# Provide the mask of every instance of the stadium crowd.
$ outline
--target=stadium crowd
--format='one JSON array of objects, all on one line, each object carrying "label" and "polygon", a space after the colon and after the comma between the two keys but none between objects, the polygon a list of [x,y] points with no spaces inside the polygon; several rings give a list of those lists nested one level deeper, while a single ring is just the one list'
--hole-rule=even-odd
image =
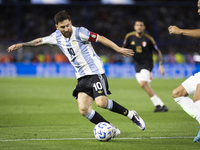
[{"label": "stadium crowd", "polygon": [[[146,32],[153,36],[158,46],[161,50],[163,54],[163,59],[164,63],[195,63],[194,55],[198,55],[199,50],[198,49],[199,44],[198,40],[187,37],[174,35],[170,37],[167,29],[169,25],[176,23],[180,28],[187,28],[188,26],[192,29],[197,28],[200,23],[200,19],[196,11],[196,4],[191,3],[191,5],[186,4],[179,7],[179,5],[141,5],[105,5],[102,7],[99,5],[22,5],[18,6],[14,5],[0,5],[0,16],[4,21],[0,22],[0,63],[11,62],[68,62],[68,61],[57,47],[43,46],[36,49],[29,48],[27,47],[17,52],[11,53],[8,54],[6,50],[9,45],[14,42],[22,41],[26,42],[36,38],[37,37],[43,37],[55,31],[54,25],[54,21],[52,18],[58,11],[64,9],[68,11],[72,18],[72,22],[74,26],[84,26],[90,30],[106,37],[112,40],[120,46],[122,46],[124,36],[129,32],[133,30],[134,21],[139,18],[144,19],[146,27]],[[100,44],[94,43],[94,47],[96,51],[101,57],[103,61],[111,63],[120,62],[127,63],[132,62],[132,58],[126,58],[121,56]],[[184,18],[187,18],[187,22],[183,22]],[[154,56],[155,63],[157,60],[156,56]],[[191,11],[186,11],[184,10],[193,10]]]}]

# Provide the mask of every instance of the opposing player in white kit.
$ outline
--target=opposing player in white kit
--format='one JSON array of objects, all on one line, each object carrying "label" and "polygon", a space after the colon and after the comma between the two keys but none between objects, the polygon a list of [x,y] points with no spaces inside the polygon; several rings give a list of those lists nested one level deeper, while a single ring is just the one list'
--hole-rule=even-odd
[{"label": "opposing player in white kit", "polygon": [[[198,72],[184,81],[181,85],[174,89],[172,95],[174,99],[183,109],[186,112],[191,116],[197,120],[200,125],[200,72]],[[168,29],[170,34],[175,34],[188,36],[196,38],[200,38],[200,29],[181,29],[176,26],[169,26],[169,28]],[[200,131],[199,129],[198,135],[194,138],[193,142],[198,142],[200,139]],[[199,0],[197,4],[198,8],[198,12],[200,16],[200,0]],[[189,95],[194,95],[193,97],[193,101],[191,98],[187,97]]]},{"label": "opposing player in white kit", "polygon": [[[95,52],[90,42],[100,42],[106,46],[111,48],[125,56],[129,57],[134,55],[133,51],[125,48],[121,48],[111,41],[103,36],[92,32],[83,27],[73,27],[69,14],[64,10],[57,13],[54,18],[57,30],[49,36],[39,38],[29,42],[16,44],[13,45],[8,48],[8,52],[19,49],[24,46],[37,46],[45,44],[55,45],[59,46],[59,47],[68,58],[71,63],[74,67],[76,71],[76,76],[78,83],[76,87],[73,92],[73,96],[78,99],[79,112],[85,117],[93,123],[97,124],[100,122],[109,122],[102,117],[102,116],[92,109],[93,100],[95,100],[96,104],[100,107],[126,116],[133,122],[142,130],[146,129],[145,128],[145,123],[143,120],[134,110],[130,111],[114,101],[107,98],[107,95],[111,93],[108,88],[108,84],[104,69],[103,64],[101,60]],[[113,137],[117,136],[121,133],[119,129],[112,125],[114,128],[114,133]]]}]

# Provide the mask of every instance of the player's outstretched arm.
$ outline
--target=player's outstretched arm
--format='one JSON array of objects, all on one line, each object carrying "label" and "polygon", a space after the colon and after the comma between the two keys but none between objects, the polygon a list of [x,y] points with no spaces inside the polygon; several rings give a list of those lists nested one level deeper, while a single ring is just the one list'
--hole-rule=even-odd
[{"label": "player's outstretched arm", "polygon": [[200,29],[181,29],[176,26],[169,26],[168,30],[169,32],[169,34],[175,34],[189,36],[195,38],[200,38]]},{"label": "player's outstretched arm", "polygon": [[115,43],[103,36],[101,36],[99,35],[97,42],[100,42],[104,45],[111,48],[117,52],[127,57],[130,57],[134,55],[134,54],[133,50],[125,48],[122,48],[116,45]]},{"label": "player's outstretched arm", "polygon": [[20,49],[21,47],[25,47],[25,46],[29,47],[33,47],[37,46],[42,45],[44,44],[42,38],[38,38],[29,42],[23,43],[13,44],[12,46],[8,47],[7,51],[9,52]]}]

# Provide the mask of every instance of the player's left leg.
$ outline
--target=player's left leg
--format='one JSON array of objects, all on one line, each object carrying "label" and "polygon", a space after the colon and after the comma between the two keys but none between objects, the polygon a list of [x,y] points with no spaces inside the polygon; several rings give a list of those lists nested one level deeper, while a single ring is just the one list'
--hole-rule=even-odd
[{"label": "player's left leg", "polygon": [[145,128],[145,123],[142,118],[138,115],[136,111],[133,110],[131,111],[122,106],[116,102],[112,100],[108,99],[107,98],[106,96],[102,95],[103,96],[99,96],[95,98],[95,99],[97,106],[104,108],[116,113],[121,114],[125,116],[126,116],[142,130],[146,129]]},{"label": "player's left leg", "polygon": [[168,109],[164,104],[162,100],[158,97],[150,85],[151,79],[151,73],[150,71],[146,69],[142,69],[139,73],[136,73],[136,78],[139,83],[141,88],[143,88],[145,92],[149,95],[150,99],[155,107],[154,113],[155,112],[164,112],[168,111]]}]

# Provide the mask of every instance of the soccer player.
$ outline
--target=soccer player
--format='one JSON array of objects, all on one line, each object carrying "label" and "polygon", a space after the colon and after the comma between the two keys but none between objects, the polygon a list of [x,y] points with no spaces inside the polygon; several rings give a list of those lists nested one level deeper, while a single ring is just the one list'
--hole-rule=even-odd
[{"label": "soccer player", "polygon": [[[183,83],[173,90],[172,95],[176,103],[177,103],[182,107],[184,111],[197,120],[200,125],[200,72],[198,72],[184,81]],[[200,29],[181,29],[176,26],[169,26],[169,28],[168,29],[170,34],[174,34],[187,36],[196,38],[200,38]],[[199,129],[198,135],[194,138],[193,142],[198,142],[200,139],[200,131]],[[197,4],[198,10],[199,16],[200,14],[200,0],[199,0]],[[187,96],[189,95],[193,95],[193,100]]]},{"label": "soccer player", "polygon": [[[57,30],[50,35],[42,38],[38,38],[30,42],[14,44],[8,48],[8,52],[19,49],[26,46],[37,46],[45,44],[56,45],[59,47],[69,60],[74,67],[76,76],[78,82],[73,92],[73,96],[77,99],[80,114],[82,115],[93,123],[97,125],[100,121],[110,123],[102,117],[99,113],[92,109],[93,100],[95,100],[96,104],[100,107],[122,115],[126,116],[142,130],[146,129],[145,128],[145,123],[141,117],[134,110],[130,111],[113,100],[107,98],[107,95],[112,94],[109,90],[107,79],[105,73],[103,64],[101,60],[94,50],[92,46],[91,42],[99,42],[121,54],[128,57],[134,55],[133,51],[125,48],[121,48],[107,38],[96,33],[92,32],[87,29],[83,27],[77,27],[73,26],[69,15],[64,9],[55,15],[54,19]],[[113,137],[117,136],[121,133],[119,129],[112,125],[114,129],[114,133]]]},{"label": "soccer player", "polygon": [[136,20],[134,26],[134,31],[131,32],[126,35],[123,43],[123,47],[131,49],[135,52],[134,53],[133,59],[136,72],[136,78],[141,87],[147,93],[155,108],[154,112],[164,112],[168,111],[168,108],[164,105],[163,101],[159,98],[151,87],[150,85],[151,79],[151,74],[153,67],[153,58],[152,60],[153,50],[158,55],[159,63],[159,71],[164,77],[164,69],[162,65],[162,54],[160,50],[158,48],[153,37],[152,37],[146,33],[145,32],[145,28],[146,28],[143,21],[141,20]]}]

